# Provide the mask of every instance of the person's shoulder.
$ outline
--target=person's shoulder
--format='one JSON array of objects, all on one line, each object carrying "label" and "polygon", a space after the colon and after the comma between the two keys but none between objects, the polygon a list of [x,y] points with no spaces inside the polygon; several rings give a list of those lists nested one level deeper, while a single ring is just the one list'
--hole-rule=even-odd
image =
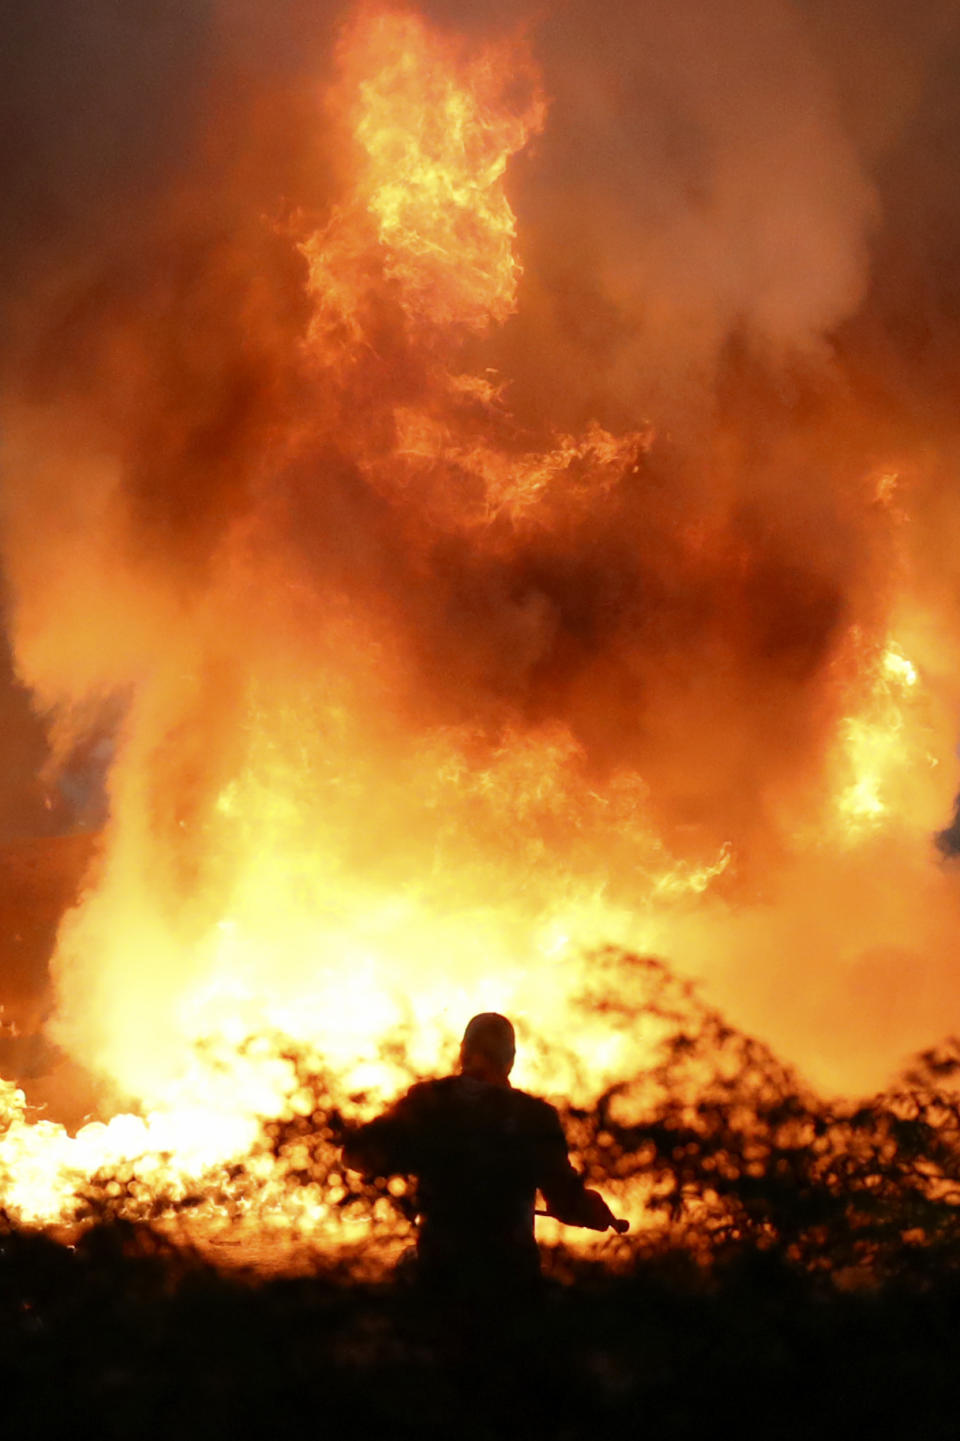
[{"label": "person's shoulder", "polygon": [[556,1108],[548,1101],[538,1096],[514,1086],[509,1089],[517,1103],[532,1111],[539,1111],[543,1113],[557,1114]]},{"label": "person's shoulder", "polygon": [[550,1102],[517,1088],[512,1088],[510,1093],[513,1098],[513,1104],[517,1112],[531,1129],[562,1131],[559,1113]]},{"label": "person's shoulder", "polygon": [[399,1103],[401,1107],[415,1111],[429,1109],[443,1102],[449,1096],[452,1076],[419,1081],[413,1084],[404,1095]]}]

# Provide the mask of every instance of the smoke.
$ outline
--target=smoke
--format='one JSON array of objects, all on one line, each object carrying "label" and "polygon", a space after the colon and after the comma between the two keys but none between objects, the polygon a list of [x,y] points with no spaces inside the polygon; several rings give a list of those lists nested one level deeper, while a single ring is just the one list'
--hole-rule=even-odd
[{"label": "smoke", "polygon": [[[708,406],[719,366],[731,341],[741,339],[773,362],[823,355],[825,336],[858,305],[867,283],[867,241],[877,214],[876,193],[839,118],[832,77],[818,64],[796,6],[788,4],[653,4],[640,15],[610,9],[598,20],[585,6],[561,6],[544,28],[554,110],[520,214],[532,221],[532,281],[548,331],[552,369],[591,414],[645,411],[674,418]],[[584,349],[592,361],[590,380],[583,386]]]},{"label": "smoke", "polygon": [[[538,907],[573,874],[621,908],[640,907],[653,866],[734,858],[694,915],[650,932],[689,969],[705,972],[733,1013],[839,1084],[861,1079],[928,1035],[957,999],[948,961],[954,898],[929,836],[948,820],[955,780],[955,427],[957,186],[951,145],[960,5],[887,6],[654,1],[637,10],[559,3],[531,10],[432,4],[426,13],[469,56],[507,34],[534,57],[549,104],[544,127],[507,170],[523,271],[515,314],[501,328],[459,339],[444,365],[502,386],[496,406],[461,397],[448,415],[460,452],[397,451],[397,414],[430,418],[437,354],[409,343],[390,287],[369,303],[366,369],[346,382],[308,346],[317,306],[302,245],[348,213],[351,155],[328,105],[344,6],[106,2],[13,7],[5,19],[2,274],[3,550],[16,669],[47,721],[55,758],[72,755],[79,737],[111,729],[116,743],[106,901],[67,931],[59,963],[64,1037],[91,1061],[118,1047],[113,997],[132,967],[143,969],[140,996],[122,1016],[131,1051],[158,1000],[176,998],[200,965],[187,941],[237,903],[226,817],[255,755],[265,775],[282,751],[308,801],[283,833],[306,841],[323,818],[327,870],[398,890],[454,852],[513,856]],[[902,738],[905,780],[884,780],[888,831],[838,862],[833,799],[861,785],[848,717]],[[534,506],[495,510],[475,446],[482,439],[516,476],[598,424],[624,440],[620,463],[556,463]],[[927,700],[902,714],[881,661],[892,639],[921,673]],[[165,940],[133,960],[115,938],[159,903]],[[891,1005],[895,976],[923,975],[916,1006]],[[515,109],[531,86],[526,59],[517,64]],[[487,871],[463,883],[471,903],[491,881]],[[439,802],[427,772],[454,777]],[[804,997],[783,1010],[799,969]],[[488,795],[510,773],[500,811]]]}]

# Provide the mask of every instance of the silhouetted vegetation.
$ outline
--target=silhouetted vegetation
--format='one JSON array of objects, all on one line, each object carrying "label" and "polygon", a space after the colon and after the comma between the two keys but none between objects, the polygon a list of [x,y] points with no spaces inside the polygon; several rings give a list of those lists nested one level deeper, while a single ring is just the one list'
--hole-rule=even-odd
[{"label": "silhouetted vegetation", "polygon": [[[729,1421],[743,1435],[861,1434],[874,1425],[922,1438],[955,1437],[953,1363],[960,1333],[960,1047],[952,1040],[917,1057],[894,1088],[865,1104],[827,1105],[757,1041],[738,1033],[656,960],[630,958],[629,985],[604,984],[612,955],[597,957],[586,1007],[601,1008],[612,1028],[651,1027],[650,1062],[641,1076],[613,1087],[591,1109],[569,1109],[566,1123],[581,1163],[612,1198],[639,1184],[653,1224],[604,1245],[602,1262],[559,1249],[547,1255],[544,1294],[493,1315],[429,1300],[404,1280],[370,1280],[355,1255],[315,1256],[312,1274],[269,1278],[250,1269],[219,1270],[189,1242],[171,1240],[155,1219],[124,1220],[137,1179],[94,1178],[83,1201],[89,1223],[69,1245],[8,1225],[0,1239],[0,1299],[5,1417],[10,1436],[66,1435],[81,1417],[95,1417],[98,1435],[221,1436],[251,1428],[348,1428],[350,1435],[580,1438],[641,1429],[664,1436],[704,1435]],[[343,1177],[335,1158],[343,1125],[330,1086],[305,1057],[290,1053],[315,1110],[279,1117],[263,1141],[281,1162],[284,1183],[334,1197],[342,1214],[370,1217],[371,1254],[386,1254],[408,1228],[409,1200]],[[239,1211],[258,1185],[243,1167],[218,1181],[221,1204]],[[189,1214],[200,1196],[167,1198],[168,1208]]]}]

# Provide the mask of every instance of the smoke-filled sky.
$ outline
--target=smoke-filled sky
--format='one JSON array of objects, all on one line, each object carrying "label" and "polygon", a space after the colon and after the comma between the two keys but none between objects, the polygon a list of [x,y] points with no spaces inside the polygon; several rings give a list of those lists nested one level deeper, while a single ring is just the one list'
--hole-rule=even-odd
[{"label": "smoke-filled sky", "polygon": [[[330,108],[345,71],[336,40],[349,6],[256,0],[41,0],[3,6],[0,54],[2,533],[8,634],[19,685],[3,677],[0,716],[22,762],[0,769],[0,837],[48,829],[41,791],[22,779],[41,757],[26,692],[68,767],[112,736],[121,759],[109,785],[118,812],[134,790],[157,836],[208,814],[247,758],[249,735],[236,719],[258,692],[327,663],[361,613],[390,681],[390,722],[407,737],[472,733],[482,766],[516,735],[564,736],[582,789],[606,805],[642,784],[644,814],[670,855],[704,865],[730,847],[730,939],[699,967],[740,1015],[837,1080],[842,1050],[862,1047],[872,1067],[925,1038],[960,994],[952,974],[953,878],[916,838],[949,823],[956,778],[943,737],[958,728],[957,399],[960,314],[960,1],[651,0],[639,6],[426,4],[421,11],[465,57],[508,39],[518,58],[501,100],[521,114],[537,90],[547,106],[506,172],[522,271],[514,315],[457,337],[457,365],[503,384],[496,443],[515,465],[595,426],[636,439],[632,468],[545,493],[531,513],[488,520],[465,463],[421,474],[414,503],[391,468],[399,414],[436,418],[426,393],[437,372],[434,340],[410,347],[387,299],[366,308],[369,368],[342,392],[303,356],[318,305],[307,243],[348,212],[351,154]],[[838,781],[830,747],[868,684],[849,656],[881,652],[892,636],[928,683],[936,778],[894,792],[903,839],[839,867],[796,838],[818,828]],[[620,903],[629,903],[629,843],[589,820],[581,842],[608,846]],[[371,722],[363,743],[397,769],[405,751]],[[800,963],[810,978],[789,1030],[780,1019]],[[684,954],[709,950],[709,925],[688,922]],[[485,416],[459,408],[460,434],[475,442]],[[847,1040],[820,1052],[833,1014]],[[350,673],[350,693],[368,694],[368,675]]]},{"label": "smoke-filled sky", "polygon": [[[493,340],[492,358],[511,378],[510,406],[529,423],[574,430],[594,420],[624,428],[651,419],[684,459],[732,403],[738,432],[757,422],[748,442],[759,485],[783,490],[800,529],[822,523],[802,432],[854,399],[856,441],[870,460],[899,445],[941,447],[952,442],[957,271],[954,122],[960,6],[738,4],[649,3],[638,9],[564,4],[536,7],[521,28],[517,6],[433,6],[431,16],[469,35],[524,29],[530,37],[551,106],[545,133],[515,163],[511,186],[526,273],[520,315]],[[7,569],[16,594],[29,589],[34,607],[59,605],[83,581],[72,541],[115,465],[134,531],[190,584],[241,501],[261,427],[274,423],[288,355],[306,320],[302,265],[282,229],[292,210],[321,217],[338,184],[319,98],[341,9],[332,5],[139,3],[8,6],[3,18],[4,206],[0,237],[5,313],[2,371],[6,404],[30,408],[13,429],[5,471],[11,531],[45,529],[44,543],[15,549]],[[15,446],[31,422],[43,431],[46,445],[95,470],[65,496],[60,469],[46,486],[33,437],[25,441],[36,469],[28,478]],[[20,662],[27,680],[71,693],[59,655],[49,676],[42,656]],[[762,474],[785,429],[797,457]],[[831,576],[809,603],[829,627]],[[113,666],[97,640],[94,680],[111,683]]]}]

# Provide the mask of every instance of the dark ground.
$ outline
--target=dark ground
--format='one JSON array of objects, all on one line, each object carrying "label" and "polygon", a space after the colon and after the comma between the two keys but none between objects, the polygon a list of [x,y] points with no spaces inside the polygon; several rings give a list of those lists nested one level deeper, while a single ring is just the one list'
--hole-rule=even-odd
[{"label": "dark ground", "polygon": [[341,1432],[362,1437],[591,1437],[643,1433],[659,1437],[707,1436],[731,1425],[737,1434],[789,1438],[863,1436],[876,1430],[913,1438],[952,1438],[960,1434],[957,1379],[960,1344],[960,1276],[951,1273],[924,1283],[889,1281],[877,1289],[846,1293],[797,1273],[775,1256],[749,1252],[706,1275],[681,1252],[663,1252],[618,1278],[586,1270],[548,1288],[540,1300],[487,1315],[431,1307],[400,1286],[364,1286],[332,1275],[261,1282],[219,1274],[193,1256],[169,1250],[149,1228],[109,1224],[91,1230],[72,1251],[38,1235],[10,1232],[0,1244],[0,1377],[5,1435],[18,1438],[63,1436],[216,1438],[257,1430],[269,1435]]}]

